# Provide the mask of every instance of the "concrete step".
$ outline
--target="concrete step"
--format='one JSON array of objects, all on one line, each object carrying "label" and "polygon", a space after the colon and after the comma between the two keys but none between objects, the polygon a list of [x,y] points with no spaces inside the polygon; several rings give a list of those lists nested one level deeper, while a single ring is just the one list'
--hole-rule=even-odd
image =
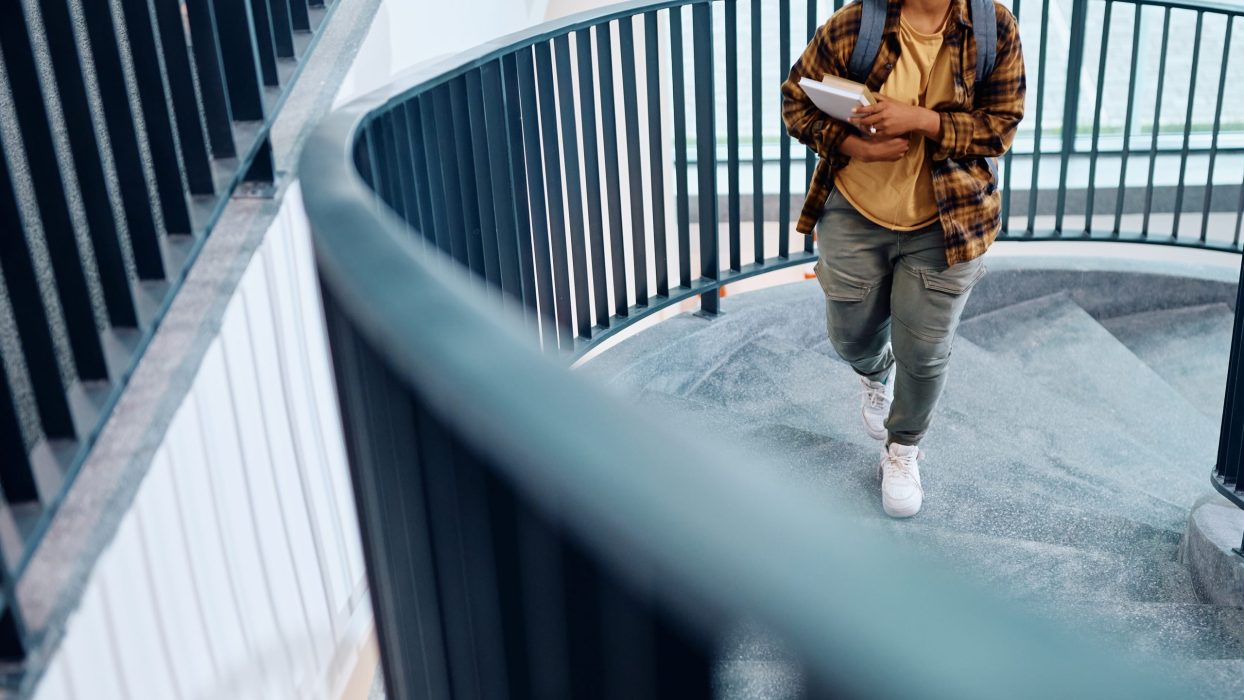
[{"label": "concrete step", "polygon": [[1103,320],[1101,324],[1187,399],[1189,403],[1214,421],[1220,420],[1225,392],[1227,368],[1235,315],[1225,303],[1191,307],[1144,312]]},{"label": "concrete step", "polygon": [[[1065,294],[1061,293],[1013,305],[969,320],[960,325],[961,336],[1012,362],[1026,382],[1042,385],[1056,394],[1067,408],[1084,407],[1091,411],[1091,432],[1082,431],[1081,440],[1106,432],[1128,435],[1157,454],[1165,457],[1173,469],[1169,471],[1145,470],[1155,485],[1166,479],[1172,490],[1159,491],[1187,508],[1193,501],[1187,488],[1175,488],[1181,477],[1195,484],[1203,483],[1216,457],[1217,426]],[[1127,473],[1133,478],[1146,478],[1133,462],[1135,455],[1121,452],[1100,466]],[[1063,442],[1074,438],[1039,423],[1032,426]],[[1042,419],[1055,415],[1052,405],[1042,412]],[[1098,462],[1086,461],[1078,464],[1094,465]],[[1194,495],[1205,489],[1192,488]]]}]

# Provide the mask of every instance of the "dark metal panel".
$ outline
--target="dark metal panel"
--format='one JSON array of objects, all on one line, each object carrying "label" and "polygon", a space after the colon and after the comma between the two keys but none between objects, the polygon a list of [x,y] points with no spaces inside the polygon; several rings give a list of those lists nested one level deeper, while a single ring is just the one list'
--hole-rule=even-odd
[{"label": "dark metal panel", "polygon": [[217,40],[222,57],[233,120],[243,121],[260,121],[264,119],[265,113],[260,77],[259,59],[254,30],[252,25],[248,0],[212,0],[218,33]]},{"label": "dark metal panel", "polygon": [[60,101],[79,191],[92,244],[98,277],[111,326],[122,328],[137,327],[137,316],[114,213],[105,184],[106,179],[83,77],[81,62],[65,0],[40,0],[40,10]]},{"label": "dark metal panel", "polygon": [[39,497],[17,413],[18,408],[6,373],[2,347],[0,349],[0,489],[5,502],[12,503],[38,501]]},{"label": "dark metal panel", "polygon": [[0,157],[0,203],[0,230],[7,233],[0,236],[0,264],[8,298],[12,300],[29,300],[25,303],[11,304],[13,317],[44,434],[50,439],[74,438],[75,434],[64,385],[57,363],[49,322],[36,277],[26,237],[20,233],[25,230],[19,209],[7,161]]},{"label": "dark metal panel", "polygon": [[[1178,179],[1177,184],[1171,235],[1177,239],[1182,215],[1185,190],[1185,179],[1188,155],[1190,133],[1192,126],[1194,102],[1195,97],[1199,62],[1201,51],[1204,12],[1197,12],[1188,90],[1188,94],[1183,131],[1183,138]],[[1207,171],[1206,176],[1207,188],[1212,176],[1212,171]]]},{"label": "dark metal panel", "polygon": [[647,237],[645,222],[642,165],[642,154],[639,135],[636,60],[634,45],[633,18],[625,18],[618,21],[619,37],[619,56],[622,82],[627,160],[629,178],[630,226],[631,231],[633,279],[636,305],[645,306],[648,302]]},{"label": "dark metal panel", "polygon": [[1160,132],[1160,118],[1165,82],[1166,63],[1167,59],[1170,34],[1170,7],[1163,10],[1163,27],[1154,110],[1152,134],[1150,147],[1148,175],[1146,183],[1144,212],[1141,233],[1143,237],[1147,237],[1149,232],[1149,226],[1152,203],[1152,196],[1156,163],[1156,152],[1157,142]]},{"label": "dark metal panel", "polygon": [[671,64],[680,68],[672,71],[674,140],[674,173],[676,189],[676,210],[678,233],[679,276],[680,286],[687,288],[692,287],[691,268],[688,163],[685,69],[686,63],[685,57],[681,8],[673,6],[670,10]]},{"label": "dark metal panel", "polygon": [[[562,157],[565,170],[565,188],[569,227],[575,315],[577,332],[580,337],[590,338],[592,333],[586,259],[583,201],[579,167],[579,152],[576,121],[575,97],[568,36],[563,35],[554,39],[557,92],[559,100],[560,127],[562,140]],[[562,266],[567,274],[571,274],[571,270]]]},{"label": "dark metal panel", "polygon": [[[728,212],[729,260],[730,269],[736,271],[741,268],[741,240],[739,140],[739,110],[738,35],[737,0],[727,0],[725,4],[725,70],[727,146]],[[809,3],[814,9],[815,3]]]},{"label": "dark metal panel", "polygon": [[306,0],[289,0],[290,18],[292,29],[297,32],[302,31],[311,31],[308,9]]},{"label": "dark metal panel", "polygon": [[557,136],[557,109],[554,93],[552,55],[548,42],[534,46],[535,60],[535,74],[538,93],[548,208],[549,233],[554,283],[559,348],[568,351],[573,347],[573,336],[571,326],[571,304],[569,274],[566,252],[566,230],[562,175],[560,166],[561,156]]},{"label": "dark metal panel", "polygon": [[248,0],[251,12],[258,59],[264,86],[279,87],[279,77],[276,66],[276,49],[271,17],[269,11],[268,0]]},{"label": "dark metal panel", "polygon": [[[49,119],[40,85],[21,3],[2,3],[0,7],[0,46],[14,103],[20,107],[16,111],[28,172],[38,207],[41,227],[54,275],[57,292],[77,372],[82,380],[106,380],[108,375],[81,258],[53,143]],[[14,297],[14,307],[21,300],[38,300],[40,295]],[[10,235],[27,230],[19,226],[8,230]]]},{"label": "dark metal panel", "polygon": [[1225,91],[1227,80],[1227,71],[1229,64],[1230,51],[1235,15],[1228,15],[1224,33],[1223,46],[1223,53],[1221,59],[1215,110],[1206,180],[1205,190],[1203,202],[1200,242],[1204,243],[1207,239],[1208,222],[1212,199],[1213,189],[1213,177],[1215,169]]},{"label": "dark metal panel", "polygon": [[662,121],[661,80],[659,54],[659,34],[656,11],[644,14],[647,94],[649,135],[650,171],[655,278],[657,295],[669,296],[666,208],[665,210],[666,195],[664,178],[666,145],[662,133]]},{"label": "dark metal panel", "polygon": [[[583,160],[591,268],[593,305],[596,325],[606,329],[610,324],[609,295],[607,281],[601,190],[602,180],[600,172],[597,140],[599,132],[596,121],[597,106],[593,76],[592,29],[584,29],[575,33],[576,45],[576,64],[578,69],[579,113],[583,138]],[[605,140],[610,138],[610,132],[604,132]]]},{"label": "dark metal panel", "polygon": [[127,91],[111,13],[107,3],[81,3],[83,13],[110,146],[126,221],[126,227],[137,274],[140,280],[163,280],[165,275],[164,264],[153,211],[151,194],[145,177]]},{"label": "dark metal panel", "polygon": [[190,194],[211,195],[215,192],[206,138],[195,92],[180,3],[175,1],[157,0],[154,4],[161,50],[176,123],[178,142]]},{"label": "dark metal panel", "polygon": [[557,340],[554,285],[550,258],[550,242],[549,221],[546,206],[541,149],[539,116],[532,53],[531,49],[523,49],[516,54],[519,102],[523,128],[523,146],[526,156],[526,171],[531,214],[534,273],[540,322],[541,336],[546,349],[557,348]]},{"label": "dark metal panel", "polygon": [[465,213],[473,203],[466,200],[461,178],[469,176],[459,165],[456,155],[454,132],[460,128],[465,128],[466,124],[459,121],[452,112],[450,85],[446,84],[434,89],[431,93],[435,130],[429,143],[436,144],[436,150],[430,151],[432,166],[439,169],[444,189],[446,224],[444,228],[438,227],[438,235],[435,241],[437,246],[442,252],[452,255],[456,246],[461,246],[466,231]]},{"label": "dark metal panel", "polygon": [[236,151],[232,130],[232,117],[229,96],[225,88],[224,67],[217,36],[215,13],[212,0],[184,0],[186,9],[195,68],[204,112],[205,124],[212,156],[219,158],[235,157]]},{"label": "dark metal panel", "polygon": [[417,139],[416,156],[422,155],[426,168],[426,176],[428,184],[428,206],[430,226],[423,232],[426,240],[430,245],[436,245],[437,240],[448,235],[448,215],[447,210],[451,196],[447,193],[439,164],[439,157],[436,147],[436,123],[431,93],[417,97],[417,106],[411,110],[411,118],[417,121],[418,132],[423,137]]},{"label": "dark metal panel", "polygon": [[[126,36],[132,58],[133,72],[144,122],[146,138],[166,234],[189,234],[193,232],[179,158],[156,48],[149,9],[146,0],[121,0],[126,28]],[[196,173],[197,187],[210,187],[210,170],[206,175],[209,183],[202,182],[203,172]]]},{"label": "dark metal panel", "polygon": [[[481,67],[481,72],[487,130],[487,143],[489,158],[493,165],[490,169],[491,179],[490,185],[496,222],[496,255],[499,261],[500,281],[503,292],[518,300],[522,301],[522,288],[519,264],[514,183],[511,179],[512,169],[509,160],[508,125],[500,60]],[[581,304],[586,310],[587,298],[583,296]],[[578,238],[580,249],[583,241],[581,234]]]},{"label": "dark metal panel", "polygon": [[[720,275],[717,221],[716,140],[713,85],[713,43],[711,5],[699,4],[692,7],[694,42],[694,58],[696,109],[697,162],[701,277],[705,279],[718,280]],[[700,295],[701,311],[708,314],[717,314],[719,306],[719,293],[715,290]]]},{"label": "dark metal panel", "polygon": [[492,167],[487,146],[487,126],[483,98],[483,90],[478,70],[465,75],[466,82],[456,81],[450,86],[455,90],[455,120],[464,126],[469,124],[470,130],[458,129],[458,152],[461,163],[473,162],[473,169],[462,171],[463,195],[467,241],[465,253],[473,271],[495,288],[500,289],[501,277],[497,253],[497,235],[496,214],[491,196],[490,171]]},{"label": "dark metal panel", "polygon": [[296,58],[293,43],[290,2],[297,4],[299,0],[267,0],[269,8],[276,55],[279,58]]},{"label": "dark metal panel", "polygon": [[427,504],[423,497],[411,399],[401,393],[401,384],[383,371],[380,359],[365,345],[340,309],[330,291],[322,290],[334,369],[338,385],[353,489],[359,502],[359,521],[369,589],[375,610],[379,645],[387,690],[397,697],[449,697],[449,680],[441,633],[441,623],[431,543],[428,538]]},{"label": "dark metal panel", "polygon": [[612,272],[612,289],[614,314],[622,319],[629,314],[628,285],[628,269],[625,263],[624,240],[620,183],[620,170],[618,148],[619,131],[615,111],[614,69],[612,45],[612,24],[606,23],[595,27],[597,47],[597,67],[600,82],[601,128],[604,157],[604,172],[607,204]]},{"label": "dark metal panel", "polygon": [[516,58],[514,54],[508,54],[502,60],[502,80],[505,90],[505,109],[507,133],[508,159],[514,191],[515,221],[520,284],[525,311],[529,320],[534,321],[537,308],[537,297],[533,263],[532,223],[528,197],[528,186],[526,174],[522,119],[517,72]]}]

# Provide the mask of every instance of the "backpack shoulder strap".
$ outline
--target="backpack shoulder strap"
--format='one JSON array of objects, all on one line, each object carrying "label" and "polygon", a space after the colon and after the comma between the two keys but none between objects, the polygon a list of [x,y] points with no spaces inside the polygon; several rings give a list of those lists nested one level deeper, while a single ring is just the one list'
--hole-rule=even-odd
[{"label": "backpack shoulder strap", "polygon": [[859,0],[862,12],[857,42],[853,50],[848,68],[851,78],[861,83],[865,81],[878,54],[883,34],[888,8],[888,0]]},{"label": "backpack shoulder strap", "polygon": [[995,66],[997,49],[997,21],[994,0],[970,0],[970,11],[972,15],[973,32],[977,49],[976,72],[976,79],[978,83],[986,79],[992,72]]}]

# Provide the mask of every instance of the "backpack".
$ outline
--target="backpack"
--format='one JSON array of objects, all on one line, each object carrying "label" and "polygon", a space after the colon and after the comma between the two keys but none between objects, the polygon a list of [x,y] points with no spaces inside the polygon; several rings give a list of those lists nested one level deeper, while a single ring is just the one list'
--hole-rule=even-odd
[{"label": "backpack", "polygon": [[[855,81],[864,82],[878,54],[888,9],[888,0],[857,0],[863,5],[858,39],[850,59],[849,72]],[[968,0],[969,11],[972,17],[974,38],[977,46],[976,81],[980,82],[991,74],[996,61],[997,41],[996,17],[993,0]]]}]

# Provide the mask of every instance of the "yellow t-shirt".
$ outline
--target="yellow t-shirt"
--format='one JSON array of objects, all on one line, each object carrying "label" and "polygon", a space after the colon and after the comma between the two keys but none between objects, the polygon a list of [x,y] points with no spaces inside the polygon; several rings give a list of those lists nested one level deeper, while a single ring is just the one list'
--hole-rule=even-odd
[{"label": "yellow t-shirt", "polygon": [[[932,184],[931,165],[925,136],[913,132],[909,149],[904,157],[896,161],[868,162],[853,160],[836,172],[835,182],[842,195],[865,217],[882,226],[895,230],[914,230],[928,225],[938,218],[938,208]],[[954,98],[949,52],[943,49],[943,28],[932,34],[919,33],[901,15],[898,33],[902,53],[879,92],[897,100],[922,106],[933,105]]]}]

